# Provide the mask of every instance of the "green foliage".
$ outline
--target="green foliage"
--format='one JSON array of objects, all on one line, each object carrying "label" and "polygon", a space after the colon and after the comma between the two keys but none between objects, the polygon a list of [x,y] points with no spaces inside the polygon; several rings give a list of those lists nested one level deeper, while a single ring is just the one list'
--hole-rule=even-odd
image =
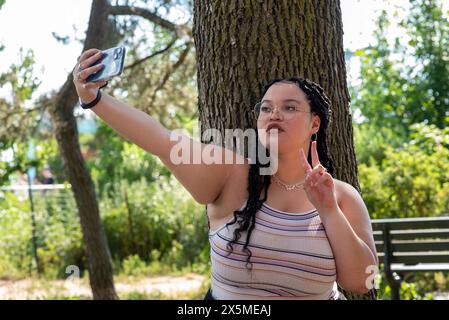
[{"label": "green foliage", "polygon": [[31,100],[33,92],[39,87],[40,82],[34,73],[34,54],[32,50],[25,51],[21,49],[19,53],[19,58],[17,63],[10,66],[8,70],[0,75],[0,85],[6,94],[4,97],[0,97],[0,130],[0,153],[7,150],[13,151],[13,162],[0,162],[0,185],[7,183],[10,175],[18,170],[25,171],[27,167],[31,165],[26,158],[26,143],[30,136],[36,136],[36,129],[42,119],[42,115],[39,112],[42,106],[37,102],[38,107],[25,105]]},{"label": "green foliage", "polygon": [[38,254],[40,262],[45,268],[45,273],[48,278],[65,278],[68,276],[65,271],[67,266],[74,265],[81,267],[82,272],[86,263],[85,259],[81,232],[79,223],[79,219],[76,214],[76,207],[70,190],[66,189],[61,192],[55,197],[44,197],[43,207],[38,209],[38,222],[36,232],[38,236]]},{"label": "green foliage", "polygon": [[139,256],[137,255],[132,255],[124,259],[123,264],[123,273],[126,275],[131,276],[135,276],[145,274],[147,271],[147,266],[145,262],[146,261],[141,260]]},{"label": "green foliage", "polygon": [[62,183],[67,181],[66,175],[64,169],[63,162],[58,146],[56,139],[52,137],[41,141],[36,145],[36,158],[38,163],[37,166],[37,172],[41,172],[41,171],[46,164],[51,168],[51,171],[56,183]]},{"label": "green foliage", "polygon": [[396,38],[392,45],[387,39],[390,22],[387,12],[382,11],[377,22],[378,27],[374,35],[376,40],[376,45],[355,52],[360,58],[361,63],[360,84],[351,88],[352,98],[352,106],[361,111],[365,121],[378,128],[387,127],[391,128],[397,136],[407,139],[410,125],[418,123],[434,124],[442,129],[449,124],[449,81],[449,59],[447,49],[449,45],[449,26],[448,13],[443,13],[441,0],[412,0],[411,4],[410,15],[398,24],[410,38],[406,44],[402,38]]},{"label": "green foliage", "polygon": [[207,256],[201,253],[208,248],[207,237],[208,226],[203,207],[195,203],[187,192],[183,190],[180,184],[172,178],[161,178],[156,182],[149,184],[143,179],[130,185],[125,181],[121,181],[121,187],[114,188],[116,192],[113,198],[104,198],[101,202],[102,217],[108,240],[114,260],[121,261],[136,254],[147,263],[156,263],[152,266],[157,270],[157,263],[168,265],[175,271],[187,265],[196,263],[207,264]]},{"label": "green foliage", "polygon": [[[46,276],[50,278],[61,277],[66,277],[65,268],[69,265],[84,266],[84,253],[82,247],[82,241],[78,217],[75,213],[75,205],[70,190],[64,190],[53,196],[45,196],[45,192],[34,192],[36,231],[39,262]],[[35,267],[35,261],[32,252],[32,228],[31,215],[27,195],[15,195],[9,192],[0,195],[0,210],[1,214],[0,235],[0,276],[15,277],[22,277],[30,273],[34,273]]]},{"label": "green foliage", "polygon": [[0,276],[5,277],[24,277],[29,271],[31,264],[31,249],[30,245],[31,241],[31,218],[27,206],[12,194],[0,192],[0,243],[2,244],[0,247]]},{"label": "green foliage", "polygon": [[408,125],[407,120],[404,96],[402,90],[405,80],[401,77],[400,72],[397,67],[397,62],[392,59],[392,49],[386,38],[386,33],[390,23],[387,18],[387,14],[384,10],[380,15],[377,22],[377,28],[374,35],[376,39],[376,45],[356,52],[356,56],[360,57],[361,66],[360,73],[360,84],[350,88],[352,99],[352,107],[356,109],[360,110],[366,122],[377,128],[380,128],[388,126],[394,130],[396,135],[404,136]]},{"label": "green foliage", "polygon": [[449,55],[448,51],[449,45],[449,12],[443,13],[443,1],[439,0],[410,0],[410,14],[400,25],[407,30],[409,38],[408,46],[412,49],[408,52],[415,58],[416,62],[407,69],[407,78],[411,82],[407,91],[408,106],[413,110],[419,110],[414,114],[413,123],[420,122],[425,119],[441,128],[443,128],[449,124]]},{"label": "green foliage", "polygon": [[442,10],[441,1],[435,0],[413,0],[409,15],[398,24],[410,38],[408,43],[396,38],[393,44],[387,40],[390,21],[387,12],[382,11],[377,21],[378,27],[375,33],[376,44],[355,53],[361,60],[360,84],[351,88],[353,99],[352,107],[360,110],[363,117],[361,123],[355,124],[354,136],[359,166],[359,176],[365,202],[373,218],[432,216],[449,212],[448,201],[448,149],[447,110],[449,110],[449,92],[447,88],[449,75],[449,62],[447,50],[449,23]]},{"label": "green foliage", "polygon": [[[429,293],[426,293],[419,289],[415,283],[401,282],[400,295],[401,300],[433,300],[433,295]],[[388,284],[384,284],[380,289],[378,293],[378,299],[387,300],[391,299],[391,288]]]},{"label": "green foliage", "polygon": [[[152,275],[186,270],[205,273],[209,260],[208,232],[207,219],[204,208],[193,201],[190,196],[174,178],[162,177],[149,185],[145,179],[129,184],[125,179],[120,186],[116,186],[113,197],[104,196],[100,203],[104,227],[116,268],[116,272],[122,272],[127,275]],[[35,209],[39,261],[47,278],[67,278],[66,267],[70,265],[77,265],[83,273],[86,269],[86,260],[76,207],[70,189],[56,194],[35,192],[34,196],[36,200]],[[0,196],[0,267],[0,277],[24,277],[35,268],[31,247],[31,220],[27,198],[20,198],[9,192]]]},{"label": "green foliage", "polygon": [[[417,273],[412,276],[412,278],[407,279],[401,283],[400,294],[400,298],[403,300],[432,300],[435,298],[431,292],[440,289],[444,289],[441,283],[446,283],[447,281],[445,276],[441,273]],[[378,282],[379,288],[377,292],[378,293],[377,298],[383,300],[387,300],[391,299],[391,289],[385,277],[384,273],[381,273]],[[438,278],[438,282],[434,280]],[[408,273],[407,277],[411,275]]]},{"label": "green foliage", "polygon": [[432,216],[449,213],[449,150],[448,145],[449,129],[440,130],[434,126],[427,126],[420,123],[411,127],[411,141],[403,144],[400,148],[393,148],[386,144],[378,143],[383,153],[383,158],[380,164],[375,162],[359,164],[359,177],[364,199],[372,218],[409,217]]},{"label": "green foliage", "polygon": [[387,148],[398,148],[402,145],[403,139],[397,136],[391,128],[387,127],[378,127],[370,123],[354,124],[354,143],[356,151],[358,163],[369,165],[382,163],[386,156]]},{"label": "green foliage", "polygon": [[[39,79],[34,74],[34,54],[32,50],[25,51],[22,48],[19,53],[19,61],[17,64],[11,65],[8,71],[0,75],[0,85],[5,88],[10,88],[11,100],[7,101],[3,99],[1,101],[2,105],[2,109],[11,108],[17,108],[17,106],[23,107],[23,102],[27,100],[31,99],[32,93],[39,87],[40,83]],[[4,112],[8,110],[1,110]],[[22,116],[24,111],[22,110]]]}]

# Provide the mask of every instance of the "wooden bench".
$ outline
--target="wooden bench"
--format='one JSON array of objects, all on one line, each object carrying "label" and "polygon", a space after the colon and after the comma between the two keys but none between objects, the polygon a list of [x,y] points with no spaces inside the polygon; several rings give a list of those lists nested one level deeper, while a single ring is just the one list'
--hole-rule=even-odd
[{"label": "wooden bench", "polygon": [[391,288],[391,296],[393,300],[400,300],[400,287],[406,273],[449,271],[449,216],[444,217],[420,218],[392,219],[386,219],[372,220],[373,231],[380,264],[384,264],[384,272],[387,280]]}]

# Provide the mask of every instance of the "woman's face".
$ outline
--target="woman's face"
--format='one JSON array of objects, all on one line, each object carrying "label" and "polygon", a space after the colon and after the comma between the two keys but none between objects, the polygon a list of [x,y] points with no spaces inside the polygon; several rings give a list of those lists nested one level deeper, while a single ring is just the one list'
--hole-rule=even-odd
[{"label": "woman's face", "polygon": [[[320,121],[319,117],[311,112],[310,104],[305,94],[296,84],[290,83],[276,83],[268,89],[261,101],[264,107],[271,107],[272,112],[265,112],[261,111],[257,120],[257,127],[260,141],[265,148],[270,149],[270,144],[275,143],[276,136],[278,145],[278,153],[281,154],[294,150],[298,151],[302,147],[307,147],[310,141],[311,135],[318,132]],[[278,134],[272,131],[277,128]]]}]

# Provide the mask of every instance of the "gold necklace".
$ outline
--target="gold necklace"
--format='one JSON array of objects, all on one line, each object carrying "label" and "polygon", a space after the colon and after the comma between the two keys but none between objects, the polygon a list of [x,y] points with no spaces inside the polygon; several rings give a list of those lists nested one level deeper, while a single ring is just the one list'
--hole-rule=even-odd
[{"label": "gold necklace", "polygon": [[284,188],[288,191],[295,191],[303,189],[304,181],[291,185],[287,184],[283,182],[274,174],[275,175],[272,175],[273,178],[278,185]]}]

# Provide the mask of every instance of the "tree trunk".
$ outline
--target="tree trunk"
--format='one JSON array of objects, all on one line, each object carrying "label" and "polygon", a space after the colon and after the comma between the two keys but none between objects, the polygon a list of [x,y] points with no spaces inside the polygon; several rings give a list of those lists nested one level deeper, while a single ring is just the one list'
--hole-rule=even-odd
[{"label": "tree trunk", "polygon": [[[77,102],[77,95],[70,75],[58,94],[54,105],[51,111],[52,121],[55,134],[60,150],[67,176],[72,188],[78,209],[88,263],[90,283],[94,299],[118,299],[113,282],[113,272],[110,253],[101,222],[94,185],[81,154],[78,138],[78,132],[73,110]],[[104,35],[108,33],[108,2],[104,0],[94,0],[92,4],[90,19],[83,51],[93,47],[102,48],[106,42]]]},{"label": "tree trunk", "polygon": [[319,83],[325,90],[332,102],[332,121],[330,125],[328,139],[329,152],[334,164],[336,178],[346,181],[358,189],[357,168],[353,142],[353,133],[349,108],[349,94],[347,88],[343,44],[343,31],[340,4],[338,0],[315,1],[311,0],[268,0],[264,1],[248,0],[232,1],[211,0],[194,2],[194,27],[193,31],[197,55],[199,106],[201,130],[216,128],[224,134],[224,129],[247,128],[255,128],[255,120],[251,112],[252,108],[259,99],[262,87],[270,80],[276,77],[300,76]]}]

